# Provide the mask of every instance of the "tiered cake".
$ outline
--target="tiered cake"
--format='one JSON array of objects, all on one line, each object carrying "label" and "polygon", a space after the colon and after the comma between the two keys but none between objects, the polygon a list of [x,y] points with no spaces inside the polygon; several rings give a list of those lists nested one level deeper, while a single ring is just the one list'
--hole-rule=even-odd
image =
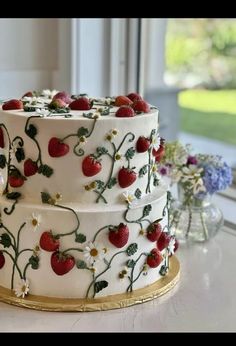
[{"label": "tiered cake", "polygon": [[160,179],[157,165],[164,148],[158,134],[158,109],[150,106],[136,94],[111,98],[91,98],[81,95],[71,97],[65,93],[57,93],[52,102],[52,95],[48,90],[40,94],[27,93],[21,100],[12,100],[4,103],[0,112],[0,184],[1,194],[0,201],[1,213],[0,236],[0,286],[10,289],[19,297],[27,299],[31,294],[49,297],[74,298],[95,298],[128,292],[148,286],[163,277],[169,270],[169,256],[175,251],[175,238],[170,234],[168,217],[169,197],[166,185]]}]

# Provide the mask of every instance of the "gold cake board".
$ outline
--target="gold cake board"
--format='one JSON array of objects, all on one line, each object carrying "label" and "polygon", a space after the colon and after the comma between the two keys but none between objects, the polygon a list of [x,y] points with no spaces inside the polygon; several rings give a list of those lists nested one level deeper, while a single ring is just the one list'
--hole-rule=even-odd
[{"label": "gold cake board", "polygon": [[112,295],[105,297],[93,299],[71,299],[48,297],[33,295],[26,296],[25,298],[17,298],[13,292],[9,289],[4,288],[0,286],[0,301],[13,305],[32,309],[50,311],[61,311],[65,312],[86,311],[98,311],[122,308],[146,302],[156,298],[164,294],[173,288],[179,280],[180,274],[180,265],[178,259],[174,256],[170,256],[170,268],[168,274],[154,283],[144,288],[138,289],[132,292],[128,293]]}]

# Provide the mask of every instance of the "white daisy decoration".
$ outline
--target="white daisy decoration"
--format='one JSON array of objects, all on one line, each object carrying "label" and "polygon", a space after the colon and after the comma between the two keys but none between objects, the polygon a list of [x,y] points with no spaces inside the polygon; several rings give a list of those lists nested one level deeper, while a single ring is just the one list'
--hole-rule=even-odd
[{"label": "white daisy decoration", "polygon": [[151,143],[154,149],[157,150],[159,149],[161,141],[161,137],[158,135],[153,135],[151,139]]},{"label": "white daisy decoration", "polygon": [[23,298],[28,294],[29,290],[29,282],[26,278],[26,280],[22,279],[17,285],[14,289],[15,294],[17,297],[21,297]]},{"label": "white daisy decoration", "polygon": [[41,251],[41,249],[39,245],[38,244],[34,246],[36,247],[33,248],[33,256],[35,257],[39,256],[39,255]]},{"label": "white daisy decoration", "polygon": [[98,248],[99,247],[95,244],[97,243],[89,242],[85,248],[84,252],[84,256],[88,262],[92,265],[95,264],[93,263],[100,260],[105,257],[104,256],[107,251],[107,249],[103,248],[104,249]]},{"label": "white daisy decoration", "polygon": [[50,111],[44,108],[37,108],[36,111],[36,113],[42,117],[46,117],[50,115]]},{"label": "white daisy decoration", "polygon": [[129,204],[130,206],[135,198],[135,196],[128,191],[125,191],[122,195],[125,202]]},{"label": "white daisy decoration", "polygon": [[31,217],[28,218],[28,223],[30,228],[34,230],[32,231],[36,231],[38,228],[41,222],[41,215],[33,213],[32,212]]},{"label": "white daisy decoration", "polygon": [[174,237],[172,237],[169,243],[168,248],[169,253],[173,255],[174,254],[175,246],[175,242],[176,242]]}]

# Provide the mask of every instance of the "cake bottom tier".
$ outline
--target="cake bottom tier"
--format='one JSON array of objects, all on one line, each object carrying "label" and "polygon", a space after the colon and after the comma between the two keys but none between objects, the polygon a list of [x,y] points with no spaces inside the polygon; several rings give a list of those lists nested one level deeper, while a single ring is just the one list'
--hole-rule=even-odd
[{"label": "cake bottom tier", "polygon": [[163,277],[154,283],[143,288],[135,290],[130,293],[112,295],[105,297],[93,299],[77,299],[53,298],[33,295],[29,295],[26,299],[17,298],[12,292],[11,290],[1,287],[0,288],[0,301],[13,305],[14,305],[37,310],[52,311],[60,311],[64,312],[73,311],[96,311],[116,309],[127,307],[137,304],[141,304],[156,298],[170,291],[178,283],[180,275],[180,267],[178,259],[174,255],[170,259],[170,269],[167,275]]},{"label": "cake bottom tier", "polygon": [[152,242],[147,237],[147,227],[155,221],[159,220],[163,228],[167,230],[168,214],[168,203],[167,192],[163,190],[145,199],[138,200],[131,206],[127,203],[123,205],[109,207],[105,205],[88,206],[68,204],[64,205],[60,202],[55,205],[49,204],[53,201],[47,193],[44,197],[42,205],[25,203],[21,200],[16,203],[1,197],[0,203],[1,209],[0,240],[0,286],[11,290],[17,297],[28,299],[32,294],[46,297],[91,299],[124,293],[143,288],[158,281],[168,271],[169,261],[169,252],[168,247],[162,250],[162,257],[157,266],[153,268],[153,261],[147,261],[151,251],[157,247],[156,241]]}]

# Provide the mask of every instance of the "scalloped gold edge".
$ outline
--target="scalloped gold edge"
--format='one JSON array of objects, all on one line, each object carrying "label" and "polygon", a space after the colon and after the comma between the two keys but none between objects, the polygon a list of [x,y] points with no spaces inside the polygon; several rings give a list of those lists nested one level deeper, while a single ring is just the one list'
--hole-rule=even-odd
[{"label": "scalloped gold edge", "polygon": [[95,299],[70,299],[51,297],[47,297],[35,295],[30,295],[24,298],[17,298],[11,290],[0,286],[0,301],[13,305],[37,310],[70,312],[81,311],[98,311],[122,308],[146,302],[156,298],[164,294],[173,288],[179,280],[180,276],[180,264],[178,260],[175,256],[170,256],[170,268],[168,274],[145,288],[138,289],[130,293],[123,293]]}]

